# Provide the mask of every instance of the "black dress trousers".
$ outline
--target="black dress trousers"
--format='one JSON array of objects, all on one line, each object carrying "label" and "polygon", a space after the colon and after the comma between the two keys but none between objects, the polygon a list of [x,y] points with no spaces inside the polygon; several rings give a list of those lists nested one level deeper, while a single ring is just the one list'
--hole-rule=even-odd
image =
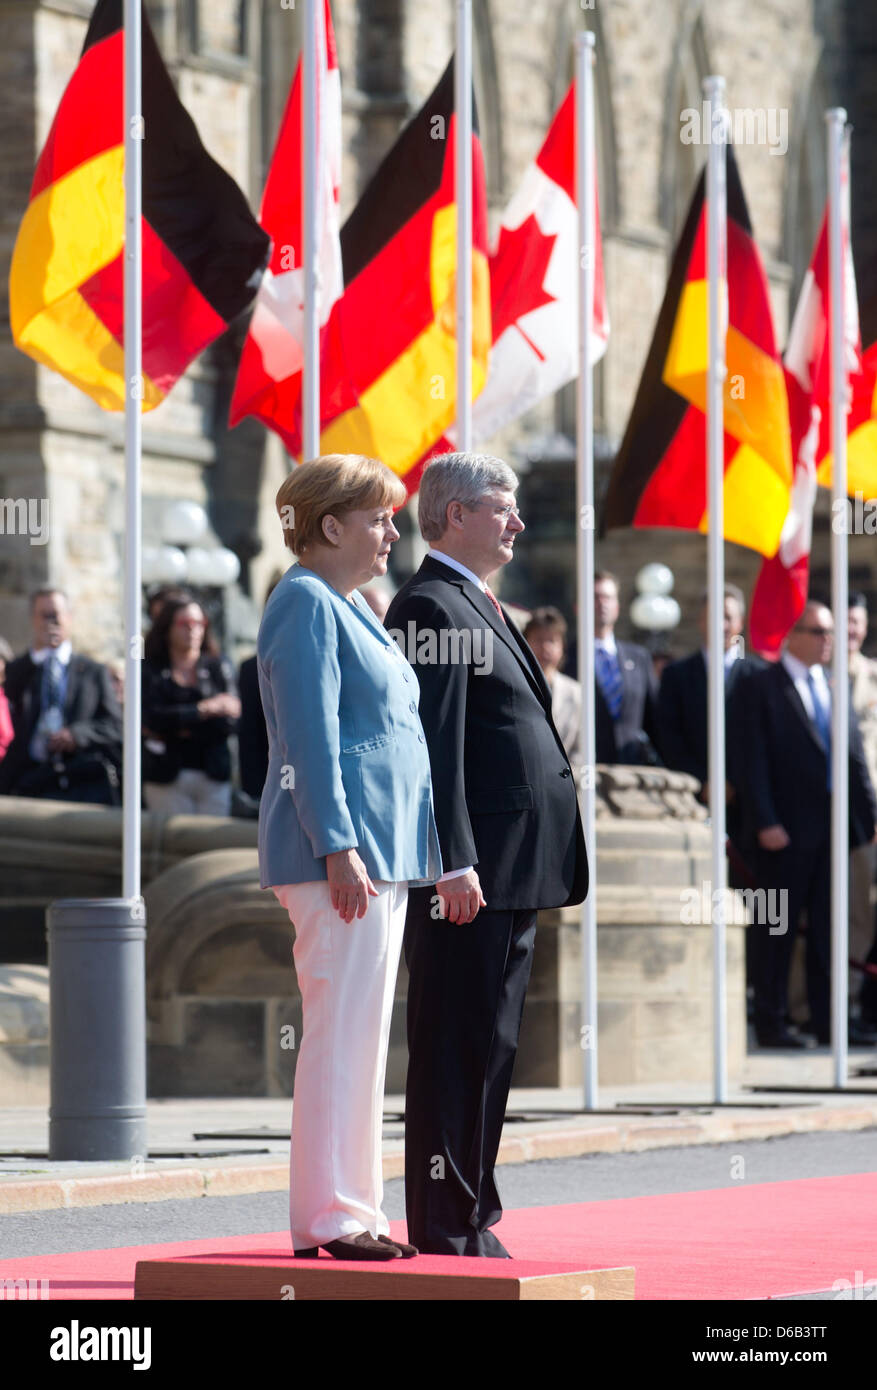
[{"label": "black dress trousers", "polygon": [[500,1140],[533,954],[537,913],[532,910],[481,910],[472,922],[462,925],[431,916],[434,888],[410,889],[405,936],[405,957],[409,973],[408,1012],[409,1067],[406,1094],[406,1205],[409,1239],[424,1253],[506,1257],[508,1253],[489,1229],[501,1219],[502,1208],[493,1173]]}]

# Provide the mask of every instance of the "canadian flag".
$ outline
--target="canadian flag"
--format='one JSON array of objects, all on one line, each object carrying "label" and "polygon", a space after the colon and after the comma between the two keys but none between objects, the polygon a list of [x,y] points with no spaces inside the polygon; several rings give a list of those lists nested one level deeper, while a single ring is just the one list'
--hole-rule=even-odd
[{"label": "canadian flag", "polygon": [[[302,139],[302,61],[297,66],[265,186],[259,221],[273,242],[270,262],[262,281],[241,358],[231,404],[229,422],[232,427],[247,415],[254,415],[286,437],[297,437],[303,361],[304,314],[302,220],[303,196]],[[317,173],[319,206],[319,318],[322,337],[332,309],[344,289],[340,239],[339,197],[342,153],[340,76],[329,0],[324,0],[323,23],[317,22],[317,66],[320,157]]]},{"label": "canadian flag", "polygon": [[[540,151],[502,217],[497,244],[490,261],[493,338],[486,385],[473,405],[472,428],[474,438],[483,440],[577,376],[578,370],[578,292],[579,234],[575,192],[575,85],[565,95]],[[609,332],[595,175],[594,298],[591,359],[595,362],[605,353]]]},{"label": "canadian flag", "polygon": [[[830,307],[830,282],[828,244],[828,209],[803,283],[789,335],[784,361],[795,472],[788,511],[776,555],[763,563],[753,593],[750,620],[750,637],[754,649],[769,659],[776,659],[787,635],[803,611],[807,599],[813,518],[819,465],[830,451],[831,392],[829,319]],[[856,285],[851,248],[849,206],[849,159],[848,136],[844,143],[841,164],[841,219],[843,270],[845,371],[849,390],[850,378],[859,378],[863,371]]]}]

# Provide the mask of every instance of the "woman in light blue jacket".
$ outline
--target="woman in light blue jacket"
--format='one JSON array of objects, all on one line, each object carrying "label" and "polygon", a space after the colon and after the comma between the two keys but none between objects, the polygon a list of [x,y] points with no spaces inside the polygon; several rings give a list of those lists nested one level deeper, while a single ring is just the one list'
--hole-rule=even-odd
[{"label": "woman in light blue jacket", "polygon": [[388,1259],[417,1254],[413,1247],[391,1240],[382,1205],[382,1106],[391,1015],[410,883],[433,884],[442,871],[433,810],[428,752],[418,713],[419,687],[415,673],[356,588],[386,571],[389,548],[398,535],[391,516],[407,495],[398,478],[380,462],[360,456],[331,455],[301,465],[283,483],[275,499],[288,545],[299,558],[276,586],[265,608],[257,643],[258,676],[269,741],[269,764],[259,815],[260,885],[271,887],[295,926],[294,957],[303,1004],[303,1035],[295,1074],[290,1177],[290,1222],[295,1255],[315,1258],[321,1245],[338,1258]]}]

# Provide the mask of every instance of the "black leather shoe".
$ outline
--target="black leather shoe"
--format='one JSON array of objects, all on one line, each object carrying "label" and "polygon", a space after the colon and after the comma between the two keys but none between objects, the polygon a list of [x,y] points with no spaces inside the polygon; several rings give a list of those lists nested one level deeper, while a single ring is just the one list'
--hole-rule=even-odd
[{"label": "black leather shoe", "polygon": [[[848,1024],[847,1042],[849,1046],[877,1046],[877,1034],[868,1029],[863,1028],[861,1024],[856,1021],[850,1020]],[[831,1031],[817,1034],[817,1040],[821,1046],[831,1046]]]},{"label": "black leather shoe", "polygon": [[811,1042],[800,1036],[792,1033],[787,1029],[766,1033],[757,1033],[757,1043],[759,1047],[766,1048],[800,1050],[805,1050],[812,1046]]}]

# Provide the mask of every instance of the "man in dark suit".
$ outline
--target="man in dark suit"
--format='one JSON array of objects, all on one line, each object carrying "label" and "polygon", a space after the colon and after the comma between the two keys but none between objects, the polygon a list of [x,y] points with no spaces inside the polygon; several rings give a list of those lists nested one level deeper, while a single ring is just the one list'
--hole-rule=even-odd
[{"label": "man in dark suit", "polygon": [[656,685],[650,655],[645,648],[636,644],[615,640],[614,629],[620,612],[618,579],[608,571],[598,571],[594,578],[595,624],[595,713],[597,762],[610,764],[655,762],[657,753]]},{"label": "man in dark suit", "polygon": [[[665,667],[657,696],[657,734],[664,763],[673,770],[699,779],[701,800],[709,804],[709,720],[707,716],[707,594],[700,604],[698,623],[703,640],[703,648]],[[744,627],[746,605],[742,589],[727,583],[724,592],[724,693],[726,697],[726,721],[728,805],[728,835],[735,820],[734,771],[741,748],[737,720],[739,684],[756,669],[754,663],[739,656],[739,638]]]},{"label": "man in dark suit", "polygon": [[5,688],[12,714],[15,738],[0,765],[0,793],[116,805],[122,752],[122,714],[107,667],[72,651],[70,605],[63,591],[44,587],[31,597],[32,644],[29,651],[8,665]]},{"label": "man in dark suit", "polygon": [[493,1176],[531,965],[538,909],[583,902],[589,878],[575,785],[568,759],[552,720],[550,691],[531,650],[486,584],[489,576],[512,560],[515,537],[524,529],[515,507],[516,476],[502,461],[480,455],[453,454],[435,459],[425,471],[419,493],[419,525],[431,551],[391,604],[385,621],[417,671],[421,690],[419,709],[431,760],[434,805],[444,872],[436,887],[410,888],[404,951],[410,977],[408,1000],[409,1065],[406,1104],[406,1202],[409,1236],[421,1252],[506,1257],[507,1252],[491,1230],[503,1212]]},{"label": "man in dark suit", "polygon": [[[742,688],[746,757],[739,785],[743,814],[756,844],[756,875],[760,888],[788,896],[780,899],[783,931],[772,935],[767,920],[754,923],[755,1023],[759,1046],[791,1047],[806,1045],[787,1028],[787,990],[789,966],[800,911],[806,908],[808,924],[806,974],[811,1023],[820,1044],[830,1041],[830,907],[831,707],[833,694],[824,668],[831,658],[834,624],[829,607],[809,600],[798,623],[789,635],[780,661],[753,674]],[[874,840],[877,804],[867,768],[858,723],[850,700],[849,719],[849,818],[851,847]]]}]

